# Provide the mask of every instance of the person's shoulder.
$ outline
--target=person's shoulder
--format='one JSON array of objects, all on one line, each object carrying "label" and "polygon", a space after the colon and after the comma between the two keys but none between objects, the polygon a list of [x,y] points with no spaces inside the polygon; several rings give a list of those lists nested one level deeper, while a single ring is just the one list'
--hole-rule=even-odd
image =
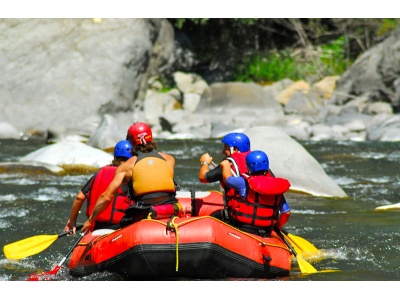
[{"label": "person's shoulder", "polygon": [[137,160],[137,157],[135,156],[133,156],[127,160],[126,161],[121,163],[117,168],[117,170],[123,170],[127,169],[132,168]]},{"label": "person's shoulder", "polygon": [[223,159],[220,164],[220,166],[225,167],[229,167],[230,169],[231,162],[226,158],[227,159]]},{"label": "person's shoulder", "polygon": [[174,158],[171,154],[170,154],[163,152],[158,152],[159,154],[165,158],[175,159]]}]

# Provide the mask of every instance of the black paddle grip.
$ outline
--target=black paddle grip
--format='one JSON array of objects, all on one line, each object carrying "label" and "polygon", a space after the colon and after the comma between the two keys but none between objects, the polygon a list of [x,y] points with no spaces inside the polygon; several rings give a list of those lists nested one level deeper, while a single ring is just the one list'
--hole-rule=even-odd
[{"label": "black paddle grip", "polygon": [[[66,232],[64,232],[58,235],[58,238],[65,236],[73,232],[72,228],[71,230],[70,230]],[[83,226],[83,224],[81,225],[76,226],[76,230],[78,230],[82,228]]]}]

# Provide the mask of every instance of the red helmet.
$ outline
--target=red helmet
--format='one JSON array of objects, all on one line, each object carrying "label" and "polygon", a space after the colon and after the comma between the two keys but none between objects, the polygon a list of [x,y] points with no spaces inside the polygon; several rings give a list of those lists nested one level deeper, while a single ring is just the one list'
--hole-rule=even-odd
[{"label": "red helmet", "polygon": [[139,144],[145,144],[148,142],[152,142],[152,131],[150,127],[147,123],[141,122],[136,122],[129,127],[127,134],[127,140],[131,141],[131,143],[135,146]]}]

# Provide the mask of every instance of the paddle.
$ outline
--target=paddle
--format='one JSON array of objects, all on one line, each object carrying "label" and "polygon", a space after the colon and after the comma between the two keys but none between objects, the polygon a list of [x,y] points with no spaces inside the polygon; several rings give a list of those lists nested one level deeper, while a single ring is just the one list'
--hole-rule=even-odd
[{"label": "paddle", "polygon": [[289,240],[298,253],[298,254],[302,254],[304,252],[315,255],[316,254],[320,254],[322,251],[318,249],[311,243],[302,237],[296,236],[288,232],[284,229],[281,230]]},{"label": "paddle", "polygon": [[298,257],[297,253],[292,246],[286,239],[282,233],[281,231],[276,229],[276,233],[278,234],[288,247],[296,258],[301,272],[304,273],[308,274],[317,273],[318,271],[309,263],[299,256]]},{"label": "paddle", "polygon": [[[58,235],[39,235],[27,238],[4,246],[3,250],[6,258],[11,259],[19,259],[34,255],[46,249],[55,241],[59,238],[70,234],[73,230],[68,231]],[[80,225],[76,227],[77,230],[81,229],[84,225]]]},{"label": "paddle", "polygon": [[70,248],[67,253],[63,258],[56,266],[53,270],[47,272],[43,272],[39,274],[31,274],[30,277],[26,280],[30,281],[49,280],[50,280],[49,276],[55,276],[58,272],[63,264],[83,237],[85,233],[80,233],[80,236]]}]

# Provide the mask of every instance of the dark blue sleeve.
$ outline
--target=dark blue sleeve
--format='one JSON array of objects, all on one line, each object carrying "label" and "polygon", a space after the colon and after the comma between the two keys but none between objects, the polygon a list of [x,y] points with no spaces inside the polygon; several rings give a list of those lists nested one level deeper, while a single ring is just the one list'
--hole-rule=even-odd
[{"label": "dark blue sleeve", "polygon": [[283,196],[285,195],[282,195],[282,199],[280,205],[280,210],[282,213],[286,213],[286,212],[290,211],[290,207],[286,201],[285,197]]}]

